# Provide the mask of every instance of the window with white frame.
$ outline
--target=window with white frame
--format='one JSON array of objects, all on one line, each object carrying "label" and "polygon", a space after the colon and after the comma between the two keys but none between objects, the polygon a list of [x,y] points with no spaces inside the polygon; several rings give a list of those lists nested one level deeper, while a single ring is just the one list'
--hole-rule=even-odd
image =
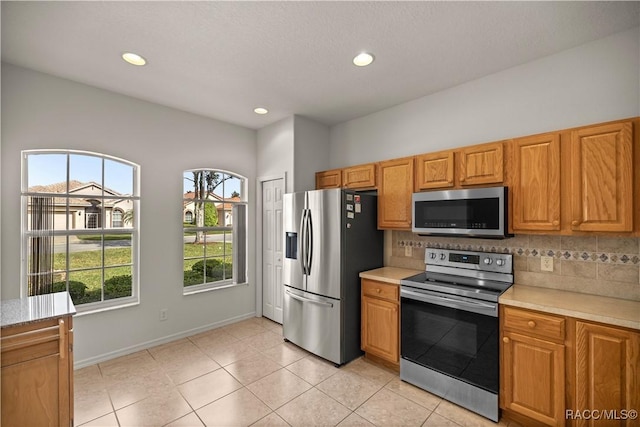
[{"label": "window with white frame", "polygon": [[23,294],[28,296],[53,292],[68,291],[79,312],[138,302],[138,268],[139,166],[128,161],[97,153],[68,150],[28,150],[22,152],[22,185],[21,189],[22,229],[22,266]]},{"label": "window with white frame", "polygon": [[123,213],[121,209],[117,208],[113,210],[112,217],[112,227],[116,228],[123,227],[123,221],[122,217]]},{"label": "window with white frame", "polygon": [[230,172],[213,169],[196,169],[183,172],[183,263],[184,277],[183,284],[185,294],[246,283],[247,235],[246,231],[247,221],[246,178]]}]

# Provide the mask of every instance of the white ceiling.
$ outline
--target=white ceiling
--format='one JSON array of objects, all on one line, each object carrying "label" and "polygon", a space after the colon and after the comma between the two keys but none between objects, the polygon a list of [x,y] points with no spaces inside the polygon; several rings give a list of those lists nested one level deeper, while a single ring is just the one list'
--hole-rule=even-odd
[{"label": "white ceiling", "polygon": [[[8,62],[168,106],[256,129],[296,113],[328,125],[343,122],[640,25],[640,2],[315,2],[134,2],[2,2],[2,60]],[[351,59],[362,50],[375,53],[376,61],[366,69],[352,66]],[[124,51],[134,51],[148,58],[146,67],[132,67],[119,58]],[[271,113],[261,117],[251,111],[257,106],[266,106]]]}]

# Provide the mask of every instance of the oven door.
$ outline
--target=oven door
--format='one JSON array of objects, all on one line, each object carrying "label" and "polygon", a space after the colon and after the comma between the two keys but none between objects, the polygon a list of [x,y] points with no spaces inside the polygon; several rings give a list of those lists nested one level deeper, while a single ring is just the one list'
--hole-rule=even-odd
[{"label": "oven door", "polygon": [[476,300],[468,298],[448,295],[402,286],[401,291],[401,355],[403,359],[436,371],[497,395],[499,388],[499,326],[497,314],[497,303]]}]

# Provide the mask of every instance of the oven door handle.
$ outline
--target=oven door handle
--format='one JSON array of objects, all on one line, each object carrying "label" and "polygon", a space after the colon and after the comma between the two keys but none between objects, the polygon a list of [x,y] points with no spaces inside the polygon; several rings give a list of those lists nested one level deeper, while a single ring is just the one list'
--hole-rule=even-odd
[{"label": "oven door handle", "polygon": [[405,289],[401,289],[401,297],[419,301],[461,310],[497,317],[497,304],[486,303],[466,300],[456,299],[415,291]]}]

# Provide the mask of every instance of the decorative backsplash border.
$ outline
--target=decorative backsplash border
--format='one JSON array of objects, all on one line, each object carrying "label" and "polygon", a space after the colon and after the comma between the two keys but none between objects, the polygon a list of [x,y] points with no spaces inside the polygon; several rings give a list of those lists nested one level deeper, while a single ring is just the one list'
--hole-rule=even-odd
[{"label": "decorative backsplash border", "polygon": [[425,248],[476,251],[511,254],[528,257],[532,257],[549,256],[557,259],[564,260],[629,265],[640,265],[640,257],[636,254],[612,253],[596,251],[592,252],[582,251],[571,251],[558,249],[544,248],[528,248],[481,244],[477,245],[452,243],[443,243],[415,240],[408,240],[402,239],[397,241],[398,246],[402,248],[407,246],[420,249]]}]

